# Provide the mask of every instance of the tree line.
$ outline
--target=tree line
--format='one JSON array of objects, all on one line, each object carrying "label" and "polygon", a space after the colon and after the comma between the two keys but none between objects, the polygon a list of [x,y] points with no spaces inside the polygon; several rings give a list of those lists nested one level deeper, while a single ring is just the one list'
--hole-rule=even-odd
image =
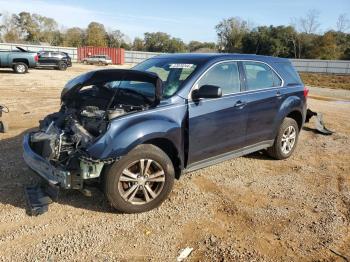
[{"label": "tree line", "polygon": [[330,29],[323,33],[319,33],[319,11],[311,9],[306,15],[300,18],[293,18],[290,25],[270,26],[255,26],[250,22],[238,17],[223,19],[215,28],[218,38],[218,42],[208,42],[192,41],[187,44],[181,39],[162,32],[145,32],[143,38],[137,36],[132,42],[121,30],[107,29],[102,23],[92,22],[85,28],[74,27],[62,29],[54,19],[37,14],[22,12],[18,14],[0,14],[0,41],[5,42],[17,43],[46,44],[56,46],[69,46],[73,47],[88,46],[94,46],[124,48],[128,50],[158,52],[217,52],[246,53],[292,58],[329,59],[350,59],[350,35],[348,31],[350,27],[350,22],[344,13],[340,15],[334,29]]}]

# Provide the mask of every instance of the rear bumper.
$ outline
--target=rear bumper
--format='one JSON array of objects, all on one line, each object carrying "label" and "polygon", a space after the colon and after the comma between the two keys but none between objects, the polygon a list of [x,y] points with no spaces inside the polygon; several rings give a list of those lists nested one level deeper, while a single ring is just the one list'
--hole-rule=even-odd
[{"label": "rear bumper", "polygon": [[31,149],[30,140],[31,134],[29,133],[24,136],[23,141],[23,156],[24,160],[29,167],[50,184],[53,185],[59,186],[63,188],[68,189],[72,187],[70,181],[71,175],[69,171],[62,170],[57,168],[50,164],[51,163]]}]

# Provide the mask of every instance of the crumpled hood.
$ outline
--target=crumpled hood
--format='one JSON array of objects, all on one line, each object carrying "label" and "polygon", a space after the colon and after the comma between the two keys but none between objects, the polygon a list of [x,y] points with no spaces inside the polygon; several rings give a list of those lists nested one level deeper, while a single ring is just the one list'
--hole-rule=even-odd
[{"label": "crumpled hood", "polygon": [[78,76],[68,81],[62,91],[61,96],[62,101],[69,98],[79,92],[79,90],[85,86],[96,85],[102,84],[113,81],[137,81],[150,83],[154,85],[155,89],[155,104],[158,104],[162,97],[163,90],[162,89],[162,80],[154,73],[135,70],[121,69],[108,69],[104,70],[98,70],[89,72]]}]

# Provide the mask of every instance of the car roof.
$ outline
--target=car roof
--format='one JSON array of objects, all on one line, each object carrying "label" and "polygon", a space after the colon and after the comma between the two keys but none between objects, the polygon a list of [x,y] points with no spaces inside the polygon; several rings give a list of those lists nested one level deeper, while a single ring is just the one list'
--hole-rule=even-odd
[{"label": "car roof", "polygon": [[178,59],[182,59],[195,61],[202,62],[207,62],[211,60],[216,60],[218,61],[223,60],[254,60],[266,62],[289,62],[289,60],[285,58],[282,58],[270,56],[266,56],[251,54],[246,54],[226,53],[180,53],[176,54],[167,54],[156,56],[156,58]]}]

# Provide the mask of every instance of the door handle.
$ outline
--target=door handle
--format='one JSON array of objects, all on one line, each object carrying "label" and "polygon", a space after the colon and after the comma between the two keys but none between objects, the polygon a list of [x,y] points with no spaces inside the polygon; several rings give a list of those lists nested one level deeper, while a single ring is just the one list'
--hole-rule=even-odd
[{"label": "door handle", "polygon": [[243,101],[240,100],[236,102],[234,106],[235,107],[243,108],[247,103]]},{"label": "door handle", "polygon": [[283,96],[280,91],[278,91],[276,92],[276,96],[278,99],[282,99],[283,97]]}]

